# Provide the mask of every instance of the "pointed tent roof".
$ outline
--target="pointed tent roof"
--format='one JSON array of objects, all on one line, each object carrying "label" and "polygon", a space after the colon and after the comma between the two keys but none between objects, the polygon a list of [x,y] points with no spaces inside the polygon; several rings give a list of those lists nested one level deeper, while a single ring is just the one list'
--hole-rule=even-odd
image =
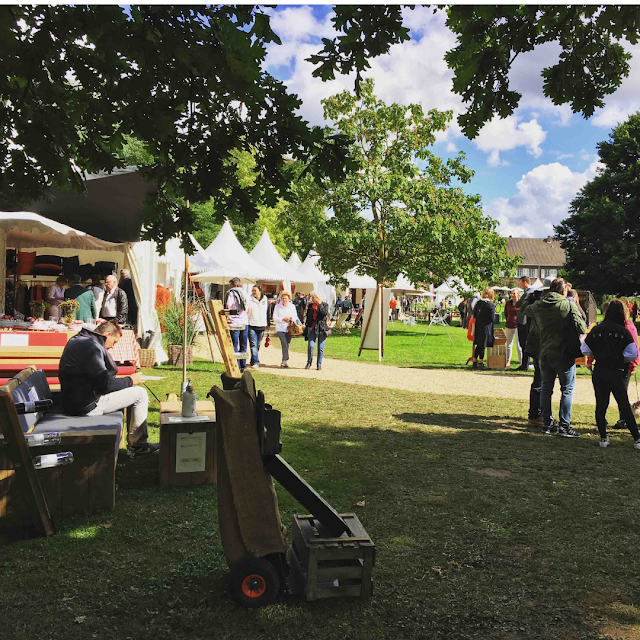
[{"label": "pointed tent roof", "polygon": [[462,291],[470,291],[471,289],[464,281],[462,278],[455,278],[450,276],[441,284],[434,291],[441,292],[449,292],[458,293]]},{"label": "pointed tent roof", "polygon": [[265,267],[252,258],[248,252],[244,249],[236,237],[228,220],[227,220],[214,240],[203,252],[203,256],[217,264],[219,268],[209,270],[194,277],[193,281],[210,282],[218,282],[217,275],[223,278],[238,277],[246,281],[262,281],[281,282],[283,278],[278,274]]},{"label": "pointed tent roof", "polygon": [[320,258],[319,254],[312,250],[308,254],[301,266],[298,268],[299,272],[312,279],[313,282],[327,282],[330,278],[321,271],[317,265]]},{"label": "pointed tent roof", "polygon": [[408,279],[405,274],[400,274],[394,286],[391,290],[398,293],[406,293],[420,295],[427,295],[427,291],[423,289],[414,286]]},{"label": "pointed tent roof", "polygon": [[302,265],[302,262],[296,252],[292,252],[288,260],[287,259],[287,264],[288,264],[294,268],[299,270]]},{"label": "pointed tent roof", "polygon": [[258,263],[262,265],[268,265],[268,269],[277,274],[284,281],[288,281],[294,283],[309,283],[313,282],[303,275],[296,269],[287,263],[275,247],[266,228],[265,228],[258,242],[249,255]]},{"label": "pointed tent roof", "polygon": [[349,283],[349,288],[354,288],[358,289],[363,288],[376,288],[377,284],[376,280],[370,276],[364,275],[357,275],[354,268],[346,273],[345,276]]}]

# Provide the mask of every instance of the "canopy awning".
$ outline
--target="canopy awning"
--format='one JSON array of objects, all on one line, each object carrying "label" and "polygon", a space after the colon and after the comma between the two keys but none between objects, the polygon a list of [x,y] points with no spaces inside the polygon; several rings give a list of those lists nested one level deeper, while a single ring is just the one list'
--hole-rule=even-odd
[{"label": "canopy awning", "polygon": [[258,242],[254,248],[249,254],[257,263],[267,268],[282,279],[283,282],[312,284],[312,281],[286,262],[273,244],[266,228],[265,228]]},{"label": "canopy awning", "polygon": [[[87,175],[85,181],[86,193],[80,194],[70,191],[52,189],[46,199],[36,201],[28,207],[29,211],[84,232],[101,239],[117,243],[139,241],[143,218],[141,206],[146,194],[154,190],[153,186],[139,175],[134,166],[124,169],[114,169],[111,174],[104,172]],[[23,210],[0,201],[0,210],[14,212]]]}]

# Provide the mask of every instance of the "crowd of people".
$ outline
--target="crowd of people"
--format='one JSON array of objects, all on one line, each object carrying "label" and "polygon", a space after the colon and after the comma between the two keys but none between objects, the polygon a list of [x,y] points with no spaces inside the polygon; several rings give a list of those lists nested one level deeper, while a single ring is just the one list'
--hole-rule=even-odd
[{"label": "crowd of people", "polygon": [[78,301],[78,307],[75,313],[75,319],[85,323],[94,321],[99,318],[109,321],[114,321],[121,325],[137,326],[138,312],[138,306],[135,297],[129,270],[121,268],[119,280],[115,275],[107,275],[102,283],[102,277],[98,274],[93,275],[90,281],[83,284],[80,275],[60,276],[56,279],[56,283],[48,289],[47,298],[48,307],[45,311],[45,317],[55,320],[61,319],[60,302],[72,299]]}]

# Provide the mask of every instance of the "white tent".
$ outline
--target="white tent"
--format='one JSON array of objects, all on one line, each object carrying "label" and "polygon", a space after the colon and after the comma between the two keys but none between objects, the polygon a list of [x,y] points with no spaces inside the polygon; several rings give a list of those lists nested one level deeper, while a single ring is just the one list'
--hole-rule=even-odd
[{"label": "white tent", "polygon": [[258,242],[249,255],[258,263],[278,275],[281,280],[285,283],[285,289],[291,290],[291,284],[311,284],[313,283],[301,275],[299,271],[287,263],[274,246],[266,228],[265,228]]},{"label": "white tent", "polygon": [[[62,257],[73,257],[78,256],[80,264],[93,264],[98,261],[115,262],[118,269],[127,268],[130,272],[135,296],[138,307],[138,332],[143,333],[147,330],[159,330],[159,325],[155,311],[156,246],[152,241],[115,243],[102,240],[30,212],[0,212],[0,255],[4,256],[7,247],[33,251],[40,255],[54,253]],[[0,282],[4,283],[6,276],[5,259],[0,259]],[[31,276],[23,276],[23,282],[38,279]],[[4,297],[1,298],[0,305],[4,310]]]},{"label": "white tent", "polygon": [[463,279],[453,278],[455,277],[449,277],[440,285],[435,290],[436,295],[435,302],[437,304],[446,299],[452,299],[454,307],[458,305],[462,299],[461,292],[470,291],[470,287],[467,286]]},{"label": "white tent", "polygon": [[423,289],[418,288],[413,285],[404,274],[400,274],[394,286],[391,291],[395,293],[403,293],[413,295],[418,295],[422,296],[427,295],[427,291]]},{"label": "white tent", "polygon": [[292,252],[288,260],[287,259],[287,264],[296,269],[300,269],[301,265],[302,267],[302,262],[296,252]]},{"label": "white tent", "polygon": [[[317,265],[320,257],[315,251],[310,251],[298,271],[313,283],[312,290],[315,290],[325,302],[329,304],[330,308],[335,304],[336,298],[336,291],[334,287],[328,283],[329,277],[320,270]],[[300,289],[305,292],[303,287]]]},{"label": "white tent", "polygon": [[227,220],[214,240],[204,251],[204,256],[215,263],[216,267],[192,277],[192,281],[201,282],[228,283],[230,277],[238,277],[247,282],[265,281],[272,282],[280,282],[281,278],[266,267],[260,264],[250,256],[237,239],[228,220]]},{"label": "white tent", "polygon": [[350,289],[354,288],[357,289],[376,288],[377,284],[376,280],[370,276],[364,275],[356,275],[355,268],[345,273],[345,278],[348,280]]}]

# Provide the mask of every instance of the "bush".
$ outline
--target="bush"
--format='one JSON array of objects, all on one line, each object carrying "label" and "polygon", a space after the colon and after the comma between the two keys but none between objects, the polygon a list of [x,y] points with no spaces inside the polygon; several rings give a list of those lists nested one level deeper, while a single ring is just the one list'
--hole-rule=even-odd
[{"label": "bush", "polygon": [[[183,339],[184,321],[184,306],[181,301],[177,301],[172,297],[170,302],[163,307],[159,313],[159,320],[162,328],[165,345],[171,344],[178,345],[182,344]],[[187,344],[191,344],[196,331],[196,327],[199,313],[193,305],[187,304]]]}]

